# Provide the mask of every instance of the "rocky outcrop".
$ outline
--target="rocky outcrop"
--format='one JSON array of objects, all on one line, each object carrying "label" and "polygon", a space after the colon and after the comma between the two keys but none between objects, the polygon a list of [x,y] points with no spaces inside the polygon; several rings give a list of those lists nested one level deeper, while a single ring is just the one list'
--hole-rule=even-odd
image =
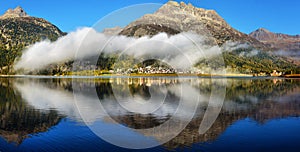
[{"label": "rocky outcrop", "polygon": [[275,33],[271,32],[266,29],[262,28],[260,28],[248,35],[260,41],[273,48],[278,50],[293,51],[300,51],[300,35],[290,35],[279,33]]},{"label": "rocky outcrop", "polygon": [[11,18],[22,17],[26,17],[28,16],[26,12],[19,6],[14,9],[8,9],[5,13],[4,15],[0,16],[0,19]]},{"label": "rocky outcrop", "polygon": [[118,26],[111,28],[106,28],[101,32],[108,35],[115,35],[122,31],[123,28],[122,28]]}]

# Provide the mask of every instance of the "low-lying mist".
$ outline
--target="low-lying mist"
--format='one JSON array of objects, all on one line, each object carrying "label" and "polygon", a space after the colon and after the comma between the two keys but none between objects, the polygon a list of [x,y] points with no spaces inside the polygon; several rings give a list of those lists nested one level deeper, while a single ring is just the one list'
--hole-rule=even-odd
[{"label": "low-lying mist", "polygon": [[300,52],[298,51],[291,51],[280,50],[276,51],[273,51],[273,55],[274,54],[278,56],[291,57],[295,57],[299,59],[300,61]]},{"label": "low-lying mist", "polygon": [[[241,44],[234,42],[228,42],[220,47],[217,45],[207,45],[208,38],[192,32],[184,32],[171,36],[165,33],[160,33],[151,37],[147,36],[138,38],[122,36],[123,35],[108,35],[98,32],[92,28],[85,27],[72,32],[67,35],[60,38],[54,42],[47,40],[35,43],[24,50],[22,56],[16,60],[14,67],[17,70],[31,71],[44,69],[51,64],[57,64],[69,61],[79,60],[98,57],[101,53],[108,54],[130,55],[135,58],[144,60],[151,59],[156,59],[164,62],[176,69],[188,69],[193,67],[195,63],[202,59],[208,59],[214,57],[214,58],[222,59],[222,51],[229,51],[241,48],[249,48],[249,45],[245,44]],[[257,49],[250,52],[243,52],[239,55],[246,56],[252,56],[258,53]]]}]

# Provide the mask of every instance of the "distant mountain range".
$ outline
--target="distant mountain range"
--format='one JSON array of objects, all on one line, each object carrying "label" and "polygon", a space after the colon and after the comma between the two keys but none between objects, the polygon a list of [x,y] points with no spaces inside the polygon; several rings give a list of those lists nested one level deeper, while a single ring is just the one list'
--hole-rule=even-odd
[{"label": "distant mountain range", "polygon": [[271,32],[266,29],[262,28],[260,28],[253,32],[248,35],[258,40],[272,48],[276,50],[293,51],[300,51],[300,35],[290,35],[279,33],[275,33]]},{"label": "distant mountain range", "polygon": [[[145,15],[123,28],[118,27],[105,29],[103,33],[112,34],[116,33],[122,35],[138,37],[147,35],[152,36],[159,33],[164,32],[170,35],[179,34],[177,33],[192,31],[200,35],[208,37],[209,42],[220,46],[229,41],[243,43],[247,43],[251,48],[242,51],[250,52],[254,48],[262,51],[264,53],[251,57],[241,57],[241,51],[224,53],[225,64],[235,68],[242,72],[249,69],[256,72],[262,71],[271,73],[271,69],[284,70],[290,70],[296,68],[295,62],[287,58],[277,57],[266,52],[276,50],[285,50],[300,51],[300,35],[292,36],[284,34],[278,34],[270,32],[264,29],[259,29],[248,35],[233,28],[214,10],[206,10],[202,8],[195,8],[192,4],[178,3],[173,1],[169,1],[154,13]],[[12,72],[12,66],[16,58],[22,54],[22,50],[28,46],[42,40],[47,39],[54,41],[58,38],[65,35],[59,28],[42,18],[31,17],[20,7],[8,10],[4,15],[0,16],[0,73],[7,73]]]}]

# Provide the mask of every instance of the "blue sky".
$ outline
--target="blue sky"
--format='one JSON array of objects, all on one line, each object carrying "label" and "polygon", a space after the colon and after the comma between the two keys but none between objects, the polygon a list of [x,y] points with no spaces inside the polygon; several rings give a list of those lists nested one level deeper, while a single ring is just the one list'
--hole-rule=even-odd
[{"label": "blue sky", "polygon": [[[189,3],[189,2],[198,7],[215,10],[233,27],[245,33],[248,33],[260,27],[264,27],[274,32],[280,32],[290,34],[300,34],[300,19],[299,15],[300,7],[300,1],[296,0],[220,0],[193,0],[184,2]],[[62,30],[66,32],[70,32],[80,27],[93,25],[100,19],[112,12],[127,6],[145,3],[165,3],[169,0],[110,0],[112,1],[104,0],[77,0],[79,1],[71,0],[4,0],[0,0],[0,14],[2,14],[9,8],[13,8],[19,5],[24,8],[29,15],[44,18],[57,26]],[[120,17],[120,21],[119,24],[125,25],[136,17],[143,15],[137,13],[135,16],[130,18],[125,16]]]}]

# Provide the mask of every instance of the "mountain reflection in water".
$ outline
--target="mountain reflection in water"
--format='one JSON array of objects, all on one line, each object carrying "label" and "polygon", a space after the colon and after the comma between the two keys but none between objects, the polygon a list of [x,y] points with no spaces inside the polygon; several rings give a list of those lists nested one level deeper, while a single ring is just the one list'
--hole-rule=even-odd
[{"label": "mountain reflection in water", "polygon": [[[0,81],[0,136],[6,140],[9,145],[12,141],[18,146],[29,137],[33,137],[37,134],[49,131],[65,119],[68,119],[78,123],[77,125],[84,125],[81,115],[84,115],[84,120],[89,125],[100,121],[109,124],[113,124],[118,123],[130,129],[145,129],[159,126],[171,118],[178,106],[180,102],[188,102],[184,95],[180,94],[176,89],[185,89],[189,92],[198,92],[200,98],[196,113],[192,120],[182,132],[170,141],[161,145],[167,149],[175,149],[181,147],[189,147],[195,144],[200,143],[212,142],[216,140],[223,134],[226,129],[239,120],[251,119],[263,124],[271,120],[288,118],[293,117],[299,117],[300,113],[300,79],[227,79],[225,100],[221,111],[218,117],[209,130],[204,134],[199,134],[198,129],[207,107],[212,90],[212,85],[217,86],[222,84],[223,79],[213,81],[207,78],[186,78],[182,79],[170,78],[121,78],[99,79],[31,79],[2,78]],[[134,103],[140,101],[149,104],[149,108],[157,109],[150,114],[138,114],[127,110],[124,106],[143,111],[148,109],[138,109]],[[172,130],[176,130],[176,126],[163,126],[161,131],[151,136],[159,142],[161,137],[172,135]],[[94,105],[100,103],[104,107],[106,112],[103,112]],[[151,104],[157,102],[162,99],[165,101],[158,107]],[[144,137],[150,136],[150,132],[144,131],[139,132]],[[79,112],[76,106],[85,108],[87,110]],[[182,120],[186,119],[185,114],[175,119]],[[186,116],[190,111],[187,104],[186,107]],[[93,91],[97,93],[97,98],[91,95]],[[125,102],[132,99],[136,99],[136,102]],[[117,136],[126,136],[126,133],[124,133]],[[74,97],[74,92],[76,95],[76,103]],[[113,121],[106,118],[111,117]]]}]

